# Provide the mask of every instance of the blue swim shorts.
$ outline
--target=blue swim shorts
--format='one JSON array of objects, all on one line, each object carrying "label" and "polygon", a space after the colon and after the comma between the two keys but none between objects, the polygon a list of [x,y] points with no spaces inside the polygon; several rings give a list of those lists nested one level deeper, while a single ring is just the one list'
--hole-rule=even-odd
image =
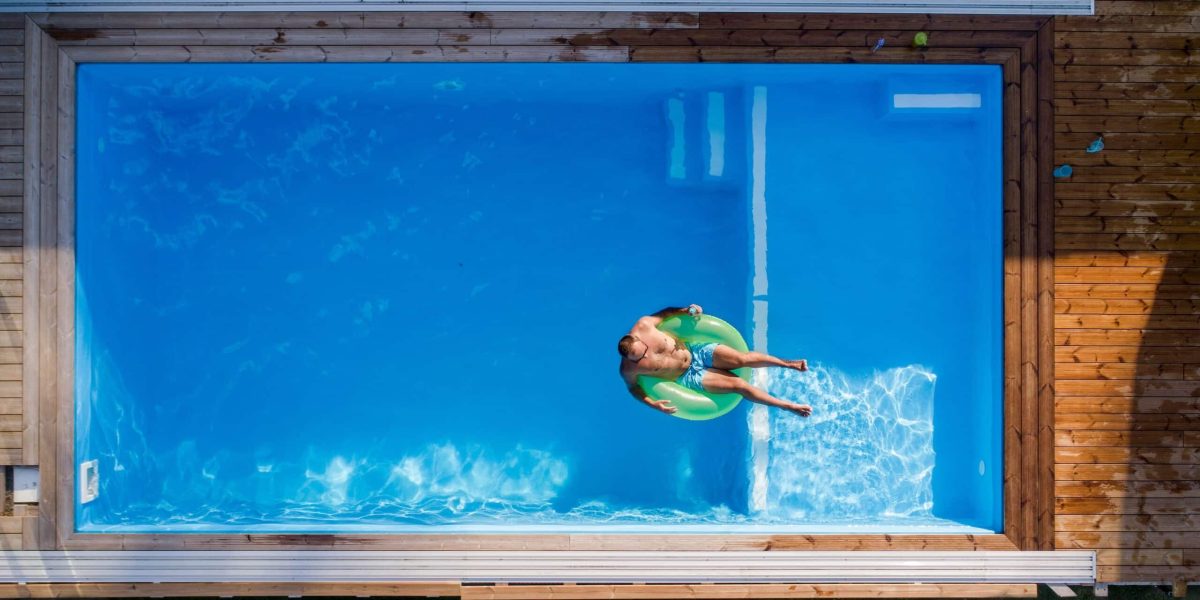
[{"label": "blue swim shorts", "polygon": [[714,351],[718,344],[714,343],[703,343],[699,344],[686,344],[687,348],[691,356],[691,362],[687,371],[680,376],[675,382],[686,388],[701,392],[705,391],[702,384],[703,375],[713,364],[713,357]]}]

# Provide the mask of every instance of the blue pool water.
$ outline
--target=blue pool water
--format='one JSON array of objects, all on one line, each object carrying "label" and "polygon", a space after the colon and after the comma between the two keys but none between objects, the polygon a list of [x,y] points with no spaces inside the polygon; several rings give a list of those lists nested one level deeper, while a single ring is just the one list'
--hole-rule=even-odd
[{"label": "blue pool water", "polygon": [[[98,497],[76,504],[76,529],[85,532],[673,530],[677,531],[980,531],[1001,529],[1001,277],[1000,72],[993,66],[488,64],[295,65],[87,65],[78,67],[76,262],[76,460],[97,462]],[[694,423],[652,412],[627,394],[617,374],[616,342],[639,315],[692,302],[737,326],[756,349],[812,362],[810,373],[760,369],[753,380],[779,397],[813,405],[810,419],[744,404],[722,419]]]}]

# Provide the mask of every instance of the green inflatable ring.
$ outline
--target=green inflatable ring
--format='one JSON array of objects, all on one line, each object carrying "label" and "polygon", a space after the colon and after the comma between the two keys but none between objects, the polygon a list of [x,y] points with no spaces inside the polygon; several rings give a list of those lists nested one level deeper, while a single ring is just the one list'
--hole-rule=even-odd
[{"label": "green inflatable ring", "polygon": [[[678,409],[673,416],[689,420],[708,420],[722,416],[734,408],[742,398],[737,394],[716,394],[688,389],[672,381],[650,376],[643,375],[638,377],[638,382],[649,398],[655,401],[667,400]],[[656,328],[686,343],[692,344],[712,342],[728,346],[742,352],[748,351],[747,344],[735,328],[721,319],[703,313],[698,317],[679,315],[666,318]],[[748,381],[750,368],[743,368],[732,371],[740,377]]]}]

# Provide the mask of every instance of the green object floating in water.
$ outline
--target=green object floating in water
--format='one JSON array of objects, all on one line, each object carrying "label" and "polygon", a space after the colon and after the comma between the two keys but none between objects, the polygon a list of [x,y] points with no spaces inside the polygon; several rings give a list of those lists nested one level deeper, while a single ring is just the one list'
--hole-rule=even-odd
[{"label": "green object floating in water", "polygon": [[[669,380],[643,375],[638,377],[638,382],[651,400],[657,401],[666,400],[678,409],[672,416],[690,420],[707,420],[719,417],[729,412],[740,402],[741,396],[737,394],[717,394],[692,390]],[[719,318],[704,314],[698,317],[678,315],[665,319],[658,325],[658,329],[686,343],[693,344],[712,342],[728,346],[741,352],[749,350],[747,344],[736,328]],[[732,371],[740,377],[748,381],[750,368],[743,368]]]},{"label": "green object floating in water", "polygon": [[916,48],[923,48],[928,46],[929,37],[927,33],[922,31],[915,34],[913,40],[913,46]]}]

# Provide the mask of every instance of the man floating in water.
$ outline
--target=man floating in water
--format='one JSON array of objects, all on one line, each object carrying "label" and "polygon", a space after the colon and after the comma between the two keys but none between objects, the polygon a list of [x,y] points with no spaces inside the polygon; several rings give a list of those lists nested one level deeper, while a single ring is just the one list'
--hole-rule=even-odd
[{"label": "man floating in water", "polygon": [[810,406],[778,399],[730,372],[736,368],[777,366],[802,371],[807,371],[807,360],[785,360],[764,353],[752,352],[740,352],[726,345],[713,343],[695,344],[681,344],[679,340],[659,330],[657,326],[668,317],[689,314],[695,316],[702,314],[701,306],[693,304],[686,308],[665,308],[652,315],[639,318],[629,333],[619,340],[618,349],[622,357],[620,373],[631,394],[640,401],[667,414],[675,413],[678,409],[667,400],[653,401],[638,383],[637,376],[644,375],[676,381],[679,385],[697,391],[720,394],[735,393],[753,402],[790,411],[804,417],[810,416],[812,410]]}]

